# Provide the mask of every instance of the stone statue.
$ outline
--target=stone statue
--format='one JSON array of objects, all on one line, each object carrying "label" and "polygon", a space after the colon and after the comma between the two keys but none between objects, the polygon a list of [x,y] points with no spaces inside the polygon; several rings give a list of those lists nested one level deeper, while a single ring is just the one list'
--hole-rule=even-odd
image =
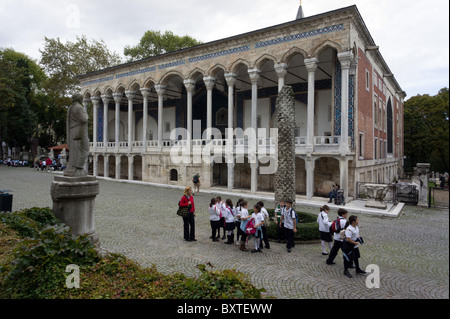
[{"label": "stone statue", "polygon": [[89,154],[88,122],[88,115],[80,102],[82,101],[82,96],[77,93],[72,96],[72,104],[68,111],[67,118],[67,140],[70,152],[67,169],[65,171],[64,175],[73,177],[82,176],[87,176],[87,172],[85,169],[85,163]]},{"label": "stone statue", "polygon": [[275,188],[275,200],[277,204],[281,200],[292,200],[295,205],[296,190],[295,181],[295,106],[293,90],[290,86],[284,86],[278,95],[276,103],[276,110],[274,115],[275,125],[278,130],[278,141],[277,145],[278,157],[278,169],[275,175],[275,180],[274,184]]}]

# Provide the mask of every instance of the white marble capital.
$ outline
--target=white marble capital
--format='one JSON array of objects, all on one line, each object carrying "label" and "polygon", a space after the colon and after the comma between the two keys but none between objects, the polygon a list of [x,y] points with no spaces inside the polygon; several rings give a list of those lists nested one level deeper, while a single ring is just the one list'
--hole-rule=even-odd
[{"label": "white marble capital", "polygon": [[155,89],[159,97],[161,94],[161,96],[165,94],[164,93],[166,88],[166,86],[160,85],[155,85]]},{"label": "white marble capital", "polygon": [[150,93],[151,90],[148,88],[141,88],[140,91],[143,97],[148,97]]},{"label": "white marble capital", "polygon": [[260,77],[260,70],[256,68],[252,68],[254,69],[249,69],[248,72],[250,79],[252,84],[256,84]]},{"label": "white marble capital", "polygon": [[314,72],[317,70],[318,64],[317,66],[318,60],[315,58],[309,58],[304,60],[305,65],[308,72]]},{"label": "white marble capital", "polygon": [[350,51],[347,51],[343,52],[339,52],[338,54],[338,58],[341,64],[341,68],[344,69],[349,69],[351,65],[353,58],[353,53]]},{"label": "white marble capital", "polygon": [[133,100],[133,99],[135,96],[136,95],[135,92],[131,91],[126,91],[125,94],[128,100]]},{"label": "white marble capital", "polygon": [[204,77],[203,80],[207,89],[208,90],[212,90],[215,84],[216,80],[216,78],[209,76],[208,77]]},{"label": "white marble capital", "polygon": [[121,93],[113,93],[113,95],[112,95],[115,102],[116,103],[120,103],[123,97],[123,94]]},{"label": "white marble capital", "polygon": [[277,73],[278,77],[284,77],[287,73],[287,64],[283,63],[279,63],[274,65],[275,72]]},{"label": "white marble capital", "polygon": [[225,73],[224,75],[228,86],[234,86],[237,80],[237,74],[233,73]]},{"label": "white marble capital", "polygon": [[107,105],[108,105],[111,100],[112,100],[112,96],[108,95],[101,95],[101,98],[104,104]]},{"label": "white marble capital", "polygon": [[193,92],[194,88],[195,90],[196,81],[189,79],[188,80],[184,80],[183,83],[185,87],[187,92]]}]

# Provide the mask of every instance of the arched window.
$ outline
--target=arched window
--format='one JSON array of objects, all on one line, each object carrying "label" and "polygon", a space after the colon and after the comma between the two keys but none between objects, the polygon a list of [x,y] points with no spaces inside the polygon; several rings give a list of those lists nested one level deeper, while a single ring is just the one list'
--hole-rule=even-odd
[{"label": "arched window", "polygon": [[178,181],[178,171],[175,169],[171,169],[170,172],[170,181]]}]

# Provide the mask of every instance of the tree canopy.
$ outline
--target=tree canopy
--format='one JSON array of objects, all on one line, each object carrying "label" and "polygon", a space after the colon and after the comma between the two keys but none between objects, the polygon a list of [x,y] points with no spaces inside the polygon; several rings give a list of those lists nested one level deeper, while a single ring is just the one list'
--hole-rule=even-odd
[{"label": "tree canopy", "polygon": [[139,60],[158,55],[191,47],[203,43],[187,35],[183,36],[179,36],[170,31],[166,31],[163,33],[160,31],[149,30],[144,34],[139,43],[135,46],[126,46],[124,49],[124,55],[129,57],[129,62]]},{"label": "tree canopy", "polygon": [[405,147],[405,155],[407,158],[405,165],[405,170],[410,170],[418,163],[431,163],[431,170],[442,172],[449,171],[449,93],[448,88],[442,88],[436,96],[424,95],[418,95],[407,100],[404,104],[404,125]]}]

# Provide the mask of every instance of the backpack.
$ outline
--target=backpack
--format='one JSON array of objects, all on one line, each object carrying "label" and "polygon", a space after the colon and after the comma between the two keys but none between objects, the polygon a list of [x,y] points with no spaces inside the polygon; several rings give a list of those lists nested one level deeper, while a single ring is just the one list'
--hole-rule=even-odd
[{"label": "backpack", "polygon": [[193,183],[198,183],[199,181],[199,176],[197,175],[196,174],[193,178]]},{"label": "backpack", "polygon": [[342,229],[341,230],[341,226],[340,219],[339,218],[332,222],[332,223],[330,228],[332,232],[336,233],[340,233]]},{"label": "backpack", "polygon": [[256,233],[256,229],[254,227],[253,218],[249,220],[246,226],[246,234],[248,235],[252,235]]}]

